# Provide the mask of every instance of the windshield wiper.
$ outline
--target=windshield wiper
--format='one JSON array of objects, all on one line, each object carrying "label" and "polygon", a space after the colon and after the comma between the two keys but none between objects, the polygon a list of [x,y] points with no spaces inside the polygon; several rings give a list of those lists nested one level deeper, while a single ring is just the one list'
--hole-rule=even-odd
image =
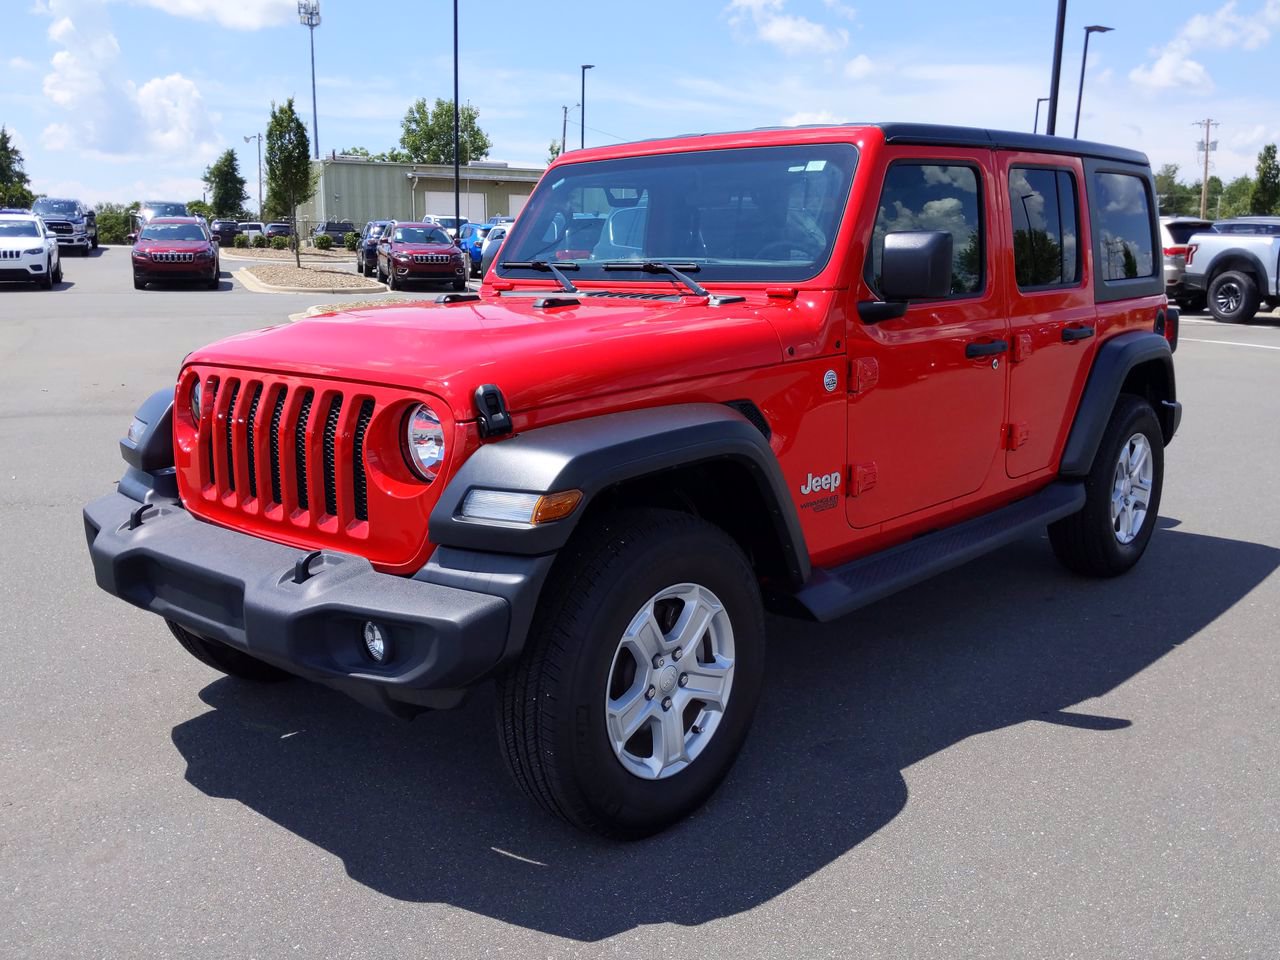
[{"label": "windshield wiper", "polygon": [[579,292],[575,285],[563,275],[562,270],[580,270],[578,263],[571,261],[558,261],[554,263],[544,260],[530,260],[528,261],[503,261],[499,264],[501,268],[528,269],[550,272],[561,285],[564,292],[573,293]]},{"label": "windshield wiper", "polygon": [[697,263],[689,262],[672,263],[664,261],[647,260],[643,261],[608,261],[601,264],[605,271],[640,271],[648,273],[666,273],[685,286],[697,296],[712,298],[711,293],[683,272],[698,272],[701,268]]}]

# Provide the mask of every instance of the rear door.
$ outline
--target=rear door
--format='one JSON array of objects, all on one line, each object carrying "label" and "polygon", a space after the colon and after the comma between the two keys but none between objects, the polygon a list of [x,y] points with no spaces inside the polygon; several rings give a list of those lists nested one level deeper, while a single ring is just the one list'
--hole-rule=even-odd
[{"label": "rear door", "polygon": [[1019,477],[1053,466],[1057,450],[1061,449],[1098,340],[1091,283],[1083,251],[1088,247],[1087,218],[1081,218],[1083,169],[1078,158],[1012,152],[999,154],[999,172],[1008,202],[1001,226],[1005,233],[1004,252],[1011,335],[1009,401],[1005,465],[1009,477]]},{"label": "rear door", "polygon": [[907,231],[947,231],[953,238],[952,294],[944,299],[911,303],[904,316],[868,323],[854,316],[848,341],[850,366],[848,436],[851,465],[847,518],[854,527],[864,528],[906,516],[977,491],[998,464],[1005,405],[1008,335],[1003,282],[991,265],[990,251],[1001,245],[998,235],[1004,197],[992,172],[995,155],[990,150],[901,146],[885,148],[886,164],[858,299],[878,299],[877,276],[886,234]]}]

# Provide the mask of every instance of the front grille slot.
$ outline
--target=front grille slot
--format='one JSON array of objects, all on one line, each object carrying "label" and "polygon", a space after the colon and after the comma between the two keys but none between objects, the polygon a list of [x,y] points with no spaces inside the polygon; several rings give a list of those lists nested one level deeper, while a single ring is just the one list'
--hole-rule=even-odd
[{"label": "front grille slot", "polygon": [[280,452],[280,427],[285,405],[287,390],[281,387],[277,397],[270,424],[270,434],[269,441],[272,491],[272,501],[278,504],[282,502],[282,494]]},{"label": "front grille slot", "polygon": [[21,259],[22,253],[20,250],[13,249],[15,250],[0,250],[0,259],[13,260]]},{"label": "front grille slot", "polygon": [[[216,467],[217,458],[215,453],[214,440],[214,433],[213,429],[207,429],[207,447],[206,454],[209,466],[209,484],[216,486],[218,471]],[[209,399],[201,401],[211,412],[210,421],[216,419],[216,403],[219,380],[211,377],[205,384],[204,392]]]},{"label": "front grille slot", "polygon": [[413,257],[414,262],[424,264],[444,264],[450,262],[451,256],[442,254],[415,254]]},{"label": "front grille slot", "polygon": [[226,410],[225,431],[225,446],[227,477],[227,490],[235,491],[235,470],[233,434],[235,418],[235,409],[241,383],[235,379],[231,384],[231,391]]},{"label": "front grille slot", "polygon": [[262,384],[257,384],[246,416],[246,437],[249,495],[254,498],[258,496],[257,473],[256,475],[257,461],[255,443],[255,427],[256,415],[263,390]]},{"label": "front grille slot", "polygon": [[365,437],[374,409],[374,401],[366,398],[361,405],[354,437],[353,462],[353,482],[355,497],[354,513],[357,520],[368,521],[367,487],[367,478],[364,460],[364,445]]},{"label": "front grille slot", "polygon": [[314,392],[308,388],[304,393],[295,431],[295,462],[297,486],[297,496],[299,508],[303,510],[309,510],[306,452],[307,428]]},{"label": "front grille slot", "polygon": [[331,401],[323,433],[322,463],[326,514],[332,516],[337,516],[336,440],[338,424],[342,405],[342,395],[335,395]]},{"label": "front grille slot", "polygon": [[150,254],[152,260],[156,262],[181,262],[186,263],[193,262],[194,258],[194,253],[166,252],[159,252]]}]

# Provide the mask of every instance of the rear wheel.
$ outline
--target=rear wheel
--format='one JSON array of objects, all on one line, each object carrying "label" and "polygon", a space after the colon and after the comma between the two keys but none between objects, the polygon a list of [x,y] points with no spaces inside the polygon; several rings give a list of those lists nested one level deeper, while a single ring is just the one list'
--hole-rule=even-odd
[{"label": "rear wheel", "polygon": [[1260,297],[1257,285],[1251,275],[1238,271],[1224,271],[1216,276],[1210,283],[1208,290],[1208,303],[1211,314],[1220,321],[1231,323],[1247,323],[1256,315],[1260,301]]},{"label": "rear wheel", "polygon": [[1144,398],[1124,393],[1119,398],[1085,483],[1086,505],[1077,513],[1049,525],[1049,540],[1059,560],[1073,571],[1090,576],[1111,577],[1126,572],[1141,558],[1153,533],[1160,503],[1163,482],[1164,450],[1163,435],[1154,410]]},{"label": "rear wheel", "polygon": [[181,646],[196,659],[218,671],[238,678],[262,682],[274,682],[290,678],[290,674],[222,643],[199,636],[170,620],[166,620],[167,625]]},{"label": "rear wheel", "polygon": [[507,765],[518,785],[545,810],[585,830],[612,838],[634,839],[655,833],[701,807],[728,772],[746,736],[763,682],[764,627],[758,583],[741,549],[723,531],[695,517],[671,511],[637,509],[602,518],[594,528],[582,531],[562,554],[547,585],[521,661],[499,681],[497,719]]}]

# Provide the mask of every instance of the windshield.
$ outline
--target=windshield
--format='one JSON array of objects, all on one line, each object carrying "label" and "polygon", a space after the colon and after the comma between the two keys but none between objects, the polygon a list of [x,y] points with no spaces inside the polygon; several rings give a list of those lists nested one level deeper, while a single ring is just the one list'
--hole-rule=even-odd
[{"label": "windshield", "polygon": [[407,227],[397,227],[394,233],[393,240],[397,242],[451,244],[451,240],[442,230],[435,228]]},{"label": "windshield", "polygon": [[[509,261],[570,260],[579,264],[579,279],[603,279],[603,262],[666,260],[692,265],[701,280],[803,280],[816,275],[829,259],[847,199],[858,155],[850,144],[816,144],[692,152],[565,165],[539,184],[504,247],[502,258]],[[519,268],[503,269],[499,260],[499,273],[506,276],[535,276],[535,271]],[[610,281],[629,277],[611,271]]]},{"label": "windshield", "polygon": [[43,198],[35,201],[32,208],[33,213],[43,216],[74,216],[77,211],[77,203],[72,200],[60,200]]},{"label": "windshield", "polygon": [[0,221],[0,237],[39,237],[40,235],[35,223],[31,221]]},{"label": "windshield", "polygon": [[203,231],[198,224],[158,224],[152,223],[143,228],[140,236],[140,240],[171,241],[199,241],[206,240]]},{"label": "windshield", "polygon": [[142,212],[149,217],[187,216],[188,214],[185,204],[168,202],[149,202],[144,205]]}]

